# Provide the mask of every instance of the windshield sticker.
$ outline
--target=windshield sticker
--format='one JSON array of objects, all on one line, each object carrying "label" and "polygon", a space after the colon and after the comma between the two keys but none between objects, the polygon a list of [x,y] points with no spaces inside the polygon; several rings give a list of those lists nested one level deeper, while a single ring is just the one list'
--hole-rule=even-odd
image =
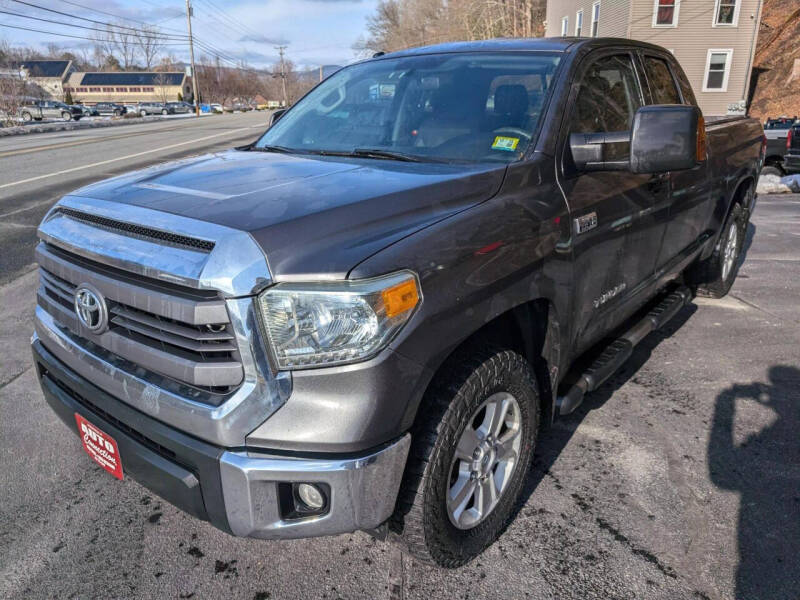
[{"label": "windshield sticker", "polygon": [[515,151],[519,141],[519,138],[508,137],[502,136],[496,136],[492,145],[491,148],[496,150],[509,151]]}]

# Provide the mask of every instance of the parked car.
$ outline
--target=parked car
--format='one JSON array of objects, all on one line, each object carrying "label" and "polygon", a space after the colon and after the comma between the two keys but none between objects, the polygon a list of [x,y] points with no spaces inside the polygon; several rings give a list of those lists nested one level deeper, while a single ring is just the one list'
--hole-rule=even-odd
[{"label": "parked car", "polygon": [[78,108],[82,111],[83,117],[99,116],[99,112],[93,107],[87,106],[80,104],[75,104],[71,106]]},{"label": "parked car", "polygon": [[797,117],[780,117],[767,119],[764,126],[767,143],[766,148],[765,165],[762,170],[762,174],[766,175],[768,174],[782,176],[786,174],[787,170],[784,163],[784,159],[787,149],[787,137],[790,130],[797,121]]},{"label": "parked car", "polygon": [[23,122],[29,122],[34,120],[39,121],[46,118],[59,119],[66,121],[74,120],[78,121],[83,117],[84,113],[81,108],[70,106],[62,102],[47,100],[28,100],[17,111],[19,116]]},{"label": "parked car", "polygon": [[137,109],[141,116],[153,115],[158,114],[162,115],[175,114],[175,109],[167,104],[154,102],[139,102]]},{"label": "parked car", "polygon": [[138,109],[138,104],[132,103],[134,104],[125,104],[124,106],[126,110],[126,114],[131,114],[129,113],[138,114],[139,110]]},{"label": "parked car", "polygon": [[168,102],[167,106],[172,108],[173,112],[177,114],[184,114],[194,112],[194,105],[183,101],[177,102]]},{"label": "parked car", "polygon": [[97,102],[95,107],[101,115],[105,116],[109,115],[118,117],[123,115],[127,113],[127,109],[124,105],[116,103],[110,102]]},{"label": "parked car", "polygon": [[383,538],[389,530],[419,559],[450,568],[467,562],[498,538],[522,499],[540,426],[571,412],[619,368],[648,333],[663,328],[697,292],[716,298],[726,295],[737,274],[761,162],[763,130],[757,119],[703,117],[682,68],[668,50],[641,41],[594,38],[494,40],[403,50],[344,67],[314,88],[253,144],[117,177],[63,197],[42,220],[35,257],[41,269],[32,353],[45,398],[95,461],[118,478],[132,477],[188,513],[239,537],[298,538],[364,530]]},{"label": "parked car", "polygon": [[783,163],[783,168],[785,172],[791,174],[796,173],[800,173],[800,123],[795,123],[787,133],[786,150]]},{"label": "parked car", "polygon": [[212,103],[211,105],[210,103],[210,108],[211,112],[218,113],[223,113],[224,111],[223,106],[220,104],[216,103]]}]

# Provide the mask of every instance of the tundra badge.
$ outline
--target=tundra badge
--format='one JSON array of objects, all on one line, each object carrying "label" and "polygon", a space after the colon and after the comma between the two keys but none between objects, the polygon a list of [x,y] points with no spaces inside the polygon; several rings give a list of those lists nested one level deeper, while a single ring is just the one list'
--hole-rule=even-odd
[{"label": "tundra badge", "polygon": [[581,234],[586,232],[596,227],[597,225],[597,216],[595,211],[575,219],[575,226],[577,234]]}]

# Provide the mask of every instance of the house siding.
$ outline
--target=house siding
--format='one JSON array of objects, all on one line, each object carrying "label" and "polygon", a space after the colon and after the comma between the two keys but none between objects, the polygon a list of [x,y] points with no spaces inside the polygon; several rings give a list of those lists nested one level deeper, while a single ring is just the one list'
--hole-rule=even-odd
[{"label": "house siding", "polygon": [[[654,0],[601,0],[600,10],[599,35],[603,37],[626,37],[656,44],[672,51],[686,73],[702,110],[706,115],[725,115],[729,105],[746,100],[762,0],[740,0],[737,26],[714,27],[713,22],[716,0],[679,0],[677,27],[653,27]],[[570,18],[569,35],[574,35],[575,13],[583,8],[585,36],[590,30],[592,0],[547,0],[546,36],[561,36],[561,18],[566,15]],[[732,56],[726,91],[702,91],[709,49],[732,49]]]},{"label": "house siding", "polygon": [[[762,0],[741,0],[737,27],[712,27],[716,0],[680,0],[678,26],[673,28],[653,28],[652,21],[654,4],[652,0],[634,0],[631,15],[631,26],[629,37],[650,42],[672,50],[686,73],[702,110],[706,115],[725,115],[729,105],[746,99],[752,53],[756,40],[755,34]],[[709,49],[733,49],[727,88],[726,92],[703,92],[703,86],[708,53]]]},{"label": "house siding", "polygon": [[[568,35],[573,36],[575,32],[576,13],[583,9],[583,26],[582,37],[589,37],[591,30],[591,17],[594,0],[548,0],[546,7],[546,36],[551,37],[557,37],[561,35],[561,23],[564,16],[569,16],[569,26]],[[601,0],[598,33],[598,37],[627,37],[628,21],[630,10],[630,0]]]}]

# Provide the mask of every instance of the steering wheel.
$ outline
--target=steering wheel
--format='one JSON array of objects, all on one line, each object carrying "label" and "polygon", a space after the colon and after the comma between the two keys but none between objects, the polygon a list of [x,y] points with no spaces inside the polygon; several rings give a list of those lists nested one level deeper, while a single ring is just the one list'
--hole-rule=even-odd
[{"label": "steering wheel", "polygon": [[500,127],[502,128],[495,129],[492,133],[496,135],[513,134],[513,136],[522,138],[526,143],[531,141],[532,135],[528,132],[523,129],[515,127]]}]

